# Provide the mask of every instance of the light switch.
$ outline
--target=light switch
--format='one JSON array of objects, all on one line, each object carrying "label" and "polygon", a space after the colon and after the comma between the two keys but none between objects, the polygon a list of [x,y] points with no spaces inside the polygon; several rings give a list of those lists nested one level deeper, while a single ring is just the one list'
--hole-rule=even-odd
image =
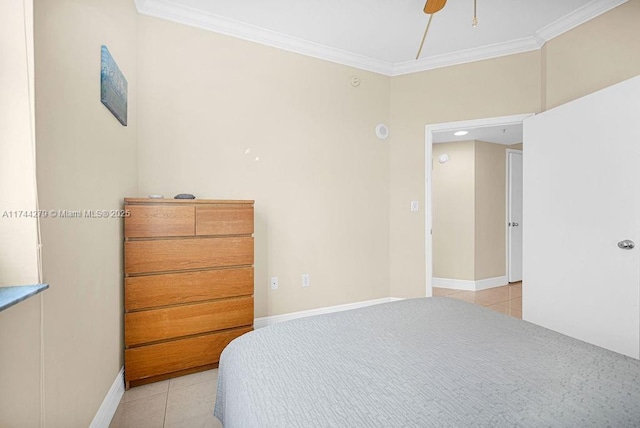
[{"label": "light switch", "polygon": [[410,210],[412,212],[418,212],[419,210],[419,201],[411,201]]}]

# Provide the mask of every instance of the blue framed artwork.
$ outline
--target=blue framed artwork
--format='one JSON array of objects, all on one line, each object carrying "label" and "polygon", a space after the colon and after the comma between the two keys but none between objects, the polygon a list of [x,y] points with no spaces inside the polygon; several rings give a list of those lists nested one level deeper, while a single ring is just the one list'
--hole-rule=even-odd
[{"label": "blue framed artwork", "polygon": [[101,48],[101,101],[117,119],[123,126],[127,126],[127,106],[128,84],[126,79],[119,68],[106,46],[102,45]]}]

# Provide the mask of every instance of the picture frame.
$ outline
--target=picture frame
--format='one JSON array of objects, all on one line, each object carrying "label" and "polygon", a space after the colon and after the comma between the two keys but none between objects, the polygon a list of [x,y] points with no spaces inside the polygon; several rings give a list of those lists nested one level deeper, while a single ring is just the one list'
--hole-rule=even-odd
[{"label": "picture frame", "polygon": [[101,101],[123,126],[127,126],[128,88],[128,82],[110,53],[106,45],[101,45]]}]

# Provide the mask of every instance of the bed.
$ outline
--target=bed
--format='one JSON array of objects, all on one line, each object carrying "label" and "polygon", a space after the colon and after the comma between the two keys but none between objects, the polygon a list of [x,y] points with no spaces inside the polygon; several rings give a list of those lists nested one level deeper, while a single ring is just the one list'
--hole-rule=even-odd
[{"label": "bed", "polygon": [[223,351],[219,365],[217,398],[214,413],[226,428],[281,427],[453,427],[479,426],[640,427],[640,361],[582,342],[546,329],[472,304],[444,297],[400,300],[364,308],[288,321],[257,330],[237,338]]}]

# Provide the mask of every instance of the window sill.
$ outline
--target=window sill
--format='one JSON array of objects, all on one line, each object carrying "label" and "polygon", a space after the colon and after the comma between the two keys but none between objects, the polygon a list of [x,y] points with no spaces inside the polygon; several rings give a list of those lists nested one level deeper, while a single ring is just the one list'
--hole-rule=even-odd
[{"label": "window sill", "polygon": [[0,287],[0,312],[43,291],[50,287],[48,284],[36,284],[34,285]]}]

